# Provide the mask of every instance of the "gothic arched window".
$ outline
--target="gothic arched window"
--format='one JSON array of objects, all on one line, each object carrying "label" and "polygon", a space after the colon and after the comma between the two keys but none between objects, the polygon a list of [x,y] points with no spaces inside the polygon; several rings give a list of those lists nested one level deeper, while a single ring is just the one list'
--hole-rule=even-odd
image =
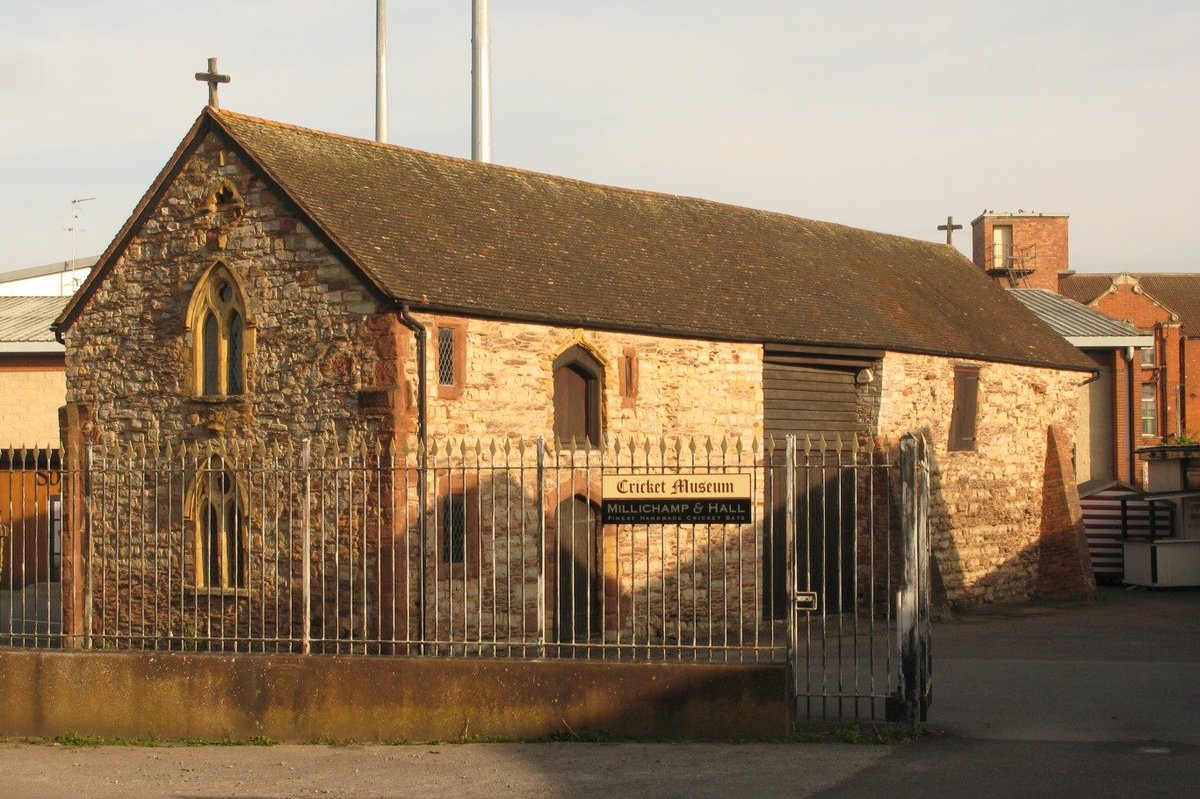
[{"label": "gothic arched window", "polygon": [[193,298],[191,314],[191,326],[194,338],[195,384],[197,394],[206,397],[236,396],[245,393],[246,355],[246,307],[239,284],[225,265],[216,265],[197,285]]},{"label": "gothic arched window", "polygon": [[602,432],[602,406],[604,371],[602,364],[584,347],[576,345],[570,348],[556,359],[553,365],[554,387],[554,435],[562,444],[596,447],[600,446]]},{"label": "gothic arched window", "polygon": [[194,511],[196,526],[196,586],[222,589],[239,588],[246,586],[247,542],[246,518],[239,489],[234,477],[225,467],[219,458],[214,457],[207,467],[202,469],[197,476]]}]

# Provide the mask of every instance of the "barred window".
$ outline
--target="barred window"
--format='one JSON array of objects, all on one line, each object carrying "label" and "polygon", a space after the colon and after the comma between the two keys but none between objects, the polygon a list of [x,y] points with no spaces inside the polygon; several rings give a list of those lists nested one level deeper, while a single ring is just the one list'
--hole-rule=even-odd
[{"label": "barred window", "polygon": [[446,497],[443,503],[442,530],[442,563],[447,564],[459,564],[465,562],[467,517],[466,508],[466,494],[456,493]]},{"label": "barred window", "polygon": [[462,396],[465,387],[466,351],[466,322],[457,319],[443,322],[439,320],[434,333],[434,369],[438,397],[445,399],[456,399]]},{"label": "barred window", "polygon": [[438,373],[439,385],[446,386],[455,386],[455,330],[448,328],[440,328],[438,332]]}]

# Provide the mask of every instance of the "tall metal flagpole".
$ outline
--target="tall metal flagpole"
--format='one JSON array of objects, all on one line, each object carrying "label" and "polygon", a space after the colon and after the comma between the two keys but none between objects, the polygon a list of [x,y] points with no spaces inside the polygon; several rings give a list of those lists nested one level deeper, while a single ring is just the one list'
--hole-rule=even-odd
[{"label": "tall metal flagpole", "polygon": [[472,159],[490,163],[492,159],[490,27],[489,0],[473,0],[472,67]]},{"label": "tall metal flagpole", "polygon": [[376,0],[376,108],[375,137],[378,142],[387,142],[387,103],[386,80],[386,50],[387,40],[386,13],[386,0]]}]

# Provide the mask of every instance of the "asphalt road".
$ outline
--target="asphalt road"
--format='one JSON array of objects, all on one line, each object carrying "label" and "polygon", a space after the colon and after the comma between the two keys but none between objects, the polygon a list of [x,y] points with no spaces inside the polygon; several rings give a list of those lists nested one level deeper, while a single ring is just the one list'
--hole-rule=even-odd
[{"label": "asphalt road", "polygon": [[475,744],[471,745],[208,747],[185,748],[81,747],[11,743],[0,747],[0,796],[29,797],[451,797],[761,797],[1169,797],[1200,796],[1200,591],[1151,592],[1108,589],[1091,606],[1030,604],[967,614],[935,625],[935,697],[930,724],[946,733],[898,746],[830,744]]}]

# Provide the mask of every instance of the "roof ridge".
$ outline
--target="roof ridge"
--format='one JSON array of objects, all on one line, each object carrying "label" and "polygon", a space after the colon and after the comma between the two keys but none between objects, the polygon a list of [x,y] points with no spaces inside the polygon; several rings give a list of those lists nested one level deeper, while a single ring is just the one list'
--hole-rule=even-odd
[{"label": "roof ridge", "polygon": [[1083,277],[1081,278],[1096,277],[1105,277],[1110,278],[1122,275],[1129,275],[1137,278],[1152,277],[1200,277],[1200,272],[1150,272],[1125,270],[1110,272],[1077,272],[1067,275],[1061,276],[1067,278]]},{"label": "roof ridge", "polygon": [[351,135],[326,131],[245,114],[222,108],[215,109],[207,108],[208,112],[219,118],[226,117],[321,138],[339,140],[352,144],[408,153],[421,157],[441,160],[467,169],[496,170],[518,176],[556,183],[562,183],[637,197],[682,200],[714,208],[727,209],[752,217],[793,220],[841,229],[856,235],[866,234],[910,242],[920,245],[939,248],[948,246],[941,242],[918,239],[898,234],[865,229],[842,223],[817,219],[684,194],[614,185],[508,165],[476,161],[469,158],[438,153],[398,144],[382,142]]}]

